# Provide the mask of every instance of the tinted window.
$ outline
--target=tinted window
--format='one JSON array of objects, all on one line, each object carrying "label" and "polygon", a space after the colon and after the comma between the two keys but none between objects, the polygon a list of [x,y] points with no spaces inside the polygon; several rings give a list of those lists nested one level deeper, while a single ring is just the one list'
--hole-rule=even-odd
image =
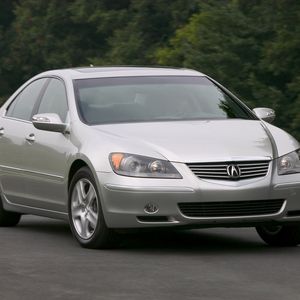
[{"label": "tinted window", "polygon": [[89,124],[115,123],[124,122],[144,122],[178,120],[228,119],[231,118],[237,118],[250,119],[255,117],[244,107],[226,94],[216,85],[205,77],[193,77],[161,76],[159,77],[148,77],[104,78],[75,80],[75,90],[80,113],[83,120]]},{"label": "tinted window", "polygon": [[63,122],[65,122],[68,110],[67,100],[65,88],[63,82],[57,79],[52,79],[49,84],[44,94],[39,107],[38,111],[39,115],[41,113],[54,113],[58,114]]},{"label": "tinted window", "polygon": [[12,117],[28,121],[31,120],[31,117],[34,106],[39,96],[44,85],[47,80],[45,77],[44,79],[40,79],[35,81],[29,85],[20,93],[9,107],[6,115],[10,117]]}]

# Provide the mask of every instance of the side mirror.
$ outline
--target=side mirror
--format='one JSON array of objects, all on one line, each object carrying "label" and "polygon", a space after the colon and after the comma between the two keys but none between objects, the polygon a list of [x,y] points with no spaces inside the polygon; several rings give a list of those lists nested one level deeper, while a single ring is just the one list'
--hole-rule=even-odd
[{"label": "side mirror", "polygon": [[274,120],[276,115],[274,110],[269,108],[265,108],[259,107],[261,108],[254,108],[253,111],[256,115],[256,116],[264,121],[269,122],[267,123],[272,123]]},{"label": "side mirror", "polygon": [[35,128],[39,129],[40,130],[56,132],[64,133],[67,129],[68,125],[62,122],[58,114],[52,113],[46,113],[44,114],[38,114],[33,116],[32,118],[32,122]]}]

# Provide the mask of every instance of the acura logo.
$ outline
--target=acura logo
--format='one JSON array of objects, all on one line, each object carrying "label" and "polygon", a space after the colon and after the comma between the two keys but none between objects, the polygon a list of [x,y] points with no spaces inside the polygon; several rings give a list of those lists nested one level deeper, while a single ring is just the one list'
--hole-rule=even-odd
[{"label": "acura logo", "polygon": [[228,165],[227,169],[227,173],[229,177],[233,179],[237,179],[241,176],[241,172],[240,168],[236,165],[235,165],[231,164],[233,165]]}]

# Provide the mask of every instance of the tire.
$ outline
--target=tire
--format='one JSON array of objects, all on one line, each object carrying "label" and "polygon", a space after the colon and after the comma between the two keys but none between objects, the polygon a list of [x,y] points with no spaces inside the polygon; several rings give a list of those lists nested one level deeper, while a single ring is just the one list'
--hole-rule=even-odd
[{"label": "tire", "polygon": [[257,232],[262,239],[270,246],[289,247],[297,246],[300,242],[300,224],[295,224],[297,225],[270,225],[260,226],[256,227]]},{"label": "tire", "polygon": [[73,235],[82,247],[86,248],[95,249],[99,248],[103,249],[112,248],[115,244],[116,236],[115,232],[107,227],[104,218],[99,194],[95,180],[92,173],[89,168],[83,167],[76,172],[71,181],[69,191],[68,212],[70,225]]},{"label": "tire", "polygon": [[0,194],[0,227],[11,227],[16,226],[19,222],[21,218],[21,214],[16,213],[12,212],[5,211],[3,207],[3,204],[2,199]]}]

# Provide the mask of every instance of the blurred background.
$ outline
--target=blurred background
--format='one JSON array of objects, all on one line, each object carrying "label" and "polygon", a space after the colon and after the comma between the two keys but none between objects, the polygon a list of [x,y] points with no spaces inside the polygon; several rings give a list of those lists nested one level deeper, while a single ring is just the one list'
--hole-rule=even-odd
[{"label": "blurred background", "polygon": [[275,109],[277,113],[276,124],[282,127],[300,140],[300,0],[130,0],[0,0],[0,105],[19,86],[32,76],[48,69],[94,65],[163,65],[192,68],[208,74],[232,91],[250,106],[266,106]]}]

